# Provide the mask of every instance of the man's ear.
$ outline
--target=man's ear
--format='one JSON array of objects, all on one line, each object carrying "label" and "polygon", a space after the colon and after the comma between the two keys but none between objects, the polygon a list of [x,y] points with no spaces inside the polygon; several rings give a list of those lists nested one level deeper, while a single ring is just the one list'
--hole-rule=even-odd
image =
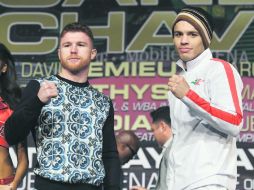
[{"label": "man's ear", "polygon": [[168,124],[164,121],[161,121],[161,125],[163,125],[161,127],[164,131],[170,129],[172,128],[168,125],[170,124]]},{"label": "man's ear", "polygon": [[97,50],[96,49],[92,49],[91,56],[91,60],[94,60],[95,59],[97,54]]},{"label": "man's ear", "polygon": [[164,121],[160,121],[160,128],[161,132],[165,130],[165,127],[167,127],[165,122]]}]

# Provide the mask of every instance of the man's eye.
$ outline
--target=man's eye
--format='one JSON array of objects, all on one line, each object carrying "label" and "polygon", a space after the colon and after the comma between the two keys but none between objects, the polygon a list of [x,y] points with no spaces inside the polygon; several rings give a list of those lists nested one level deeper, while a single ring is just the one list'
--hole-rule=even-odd
[{"label": "man's eye", "polygon": [[80,44],[77,45],[83,47],[86,45],[82,43]]},{"label": "man's eye", "polygon": [[195,37],[199,35],[196,33],[191,33],[191,36]]}]

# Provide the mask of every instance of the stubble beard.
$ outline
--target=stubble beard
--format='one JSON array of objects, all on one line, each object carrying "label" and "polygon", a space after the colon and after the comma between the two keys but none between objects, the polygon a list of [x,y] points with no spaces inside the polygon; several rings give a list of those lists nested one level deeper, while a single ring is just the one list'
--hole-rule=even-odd
[{"label": "stubble beard", "polygon": [[74,75],[76,75],[84,71],[89,69],[89,64],[87,64],[83,65],[79,63],[78,65],[75,65],[75,63],[71,63],[67,61],[67,62],[62,63],[61,66],[63,68],[69,72]]}]

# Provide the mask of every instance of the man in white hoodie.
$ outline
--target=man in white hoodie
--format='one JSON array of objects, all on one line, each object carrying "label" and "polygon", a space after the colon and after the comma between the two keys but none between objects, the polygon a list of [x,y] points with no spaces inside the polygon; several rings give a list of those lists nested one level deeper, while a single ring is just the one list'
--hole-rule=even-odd
[{"label": "man in white hoodie", "polygon": [[173,37],[173,41],[180,58],[176,64],[180,67],[181,71],[179,74],[171,76],[168,83],[169,89],[169,102],[173,136],[173,140],[169,158],[170,174],[168,180],[168,190],[226,190],[235,190],[236,186],[237,170],[236,138],[240,131],[243,123],[242,102],[241,92],[243,87],[242,81],[236,69],[229,63],[223,60],[213,58],[209,46],[212,38],[213,30],[212,19],[207,12],[200,8],[188,7],[181,10],[177,16],[172,27]]}]

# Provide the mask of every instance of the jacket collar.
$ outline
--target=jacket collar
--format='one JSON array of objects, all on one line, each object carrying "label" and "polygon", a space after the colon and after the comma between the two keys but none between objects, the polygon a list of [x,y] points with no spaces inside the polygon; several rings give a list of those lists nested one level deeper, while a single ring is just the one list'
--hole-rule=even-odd
[{"label": "jacket collar", "polygon": [[[187,62],[186,63],[181,60],[181,59],[176,62],[176,64],[184,70],[189,71],[195,68],[199,65],[205,63],[203,62],[207,62],[203,60],[207,60],[212,59],[212,53],[210,49],[208,47],[206,50],[202,52],[199,56],[194,59]],[[186,64],[186,70],[184,66]]]}]

